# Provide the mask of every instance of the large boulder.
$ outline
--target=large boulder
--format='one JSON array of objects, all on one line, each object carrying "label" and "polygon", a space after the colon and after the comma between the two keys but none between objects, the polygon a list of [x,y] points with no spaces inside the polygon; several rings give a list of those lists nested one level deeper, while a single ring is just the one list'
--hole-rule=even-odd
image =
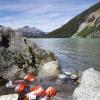
[{"label": "large boulder", "polygon": [[[24,39],[20,33],[15,33],[15,31],[14,30],[10,28],[0,27],[0,73],[1,71],[0,76],[1,77],[9,79],[13,79],[12,80],[16,78],[20,78],[24,76],[25,74],[25,68],[22,66],[26,64],[28,65],[28,61],[29,63],[30,59],[32,64],[32,55],[29,50],[29,46],[26,44]],[[27,70],[31,67],[33,66],[26,66],[28,67]]]},{"label": "large boulder", "polygon": [[89,69],[88,69],[85,71],[83,73],[80,85],[76,88],[73,94],[73,96],[74,100],[100,100],[100,72],[96,71],[92,68],[91,68]]},{"label": "large boulder", "polygon": [[24,77],[24,75],[28,73],[29,72],[37,71],[37,73],[38,73],[45,63],[46,63],[53,60],[57,60],[57,59],[53,53],[52,52],[41,49],[38,47],[37,47],[35,43],[33,43],[28,39],[23,37],[21,34],[10,28],[7,28],[2,26],[1,28],[0,26],[0,77],[11,80],[20,79]]},{"label": "large boulder", "polygon": [[40,70],[38,75],[40,75],[38,76],[42,78],[51,77],[57,77],[60,72],[60,68],[58,62],[59,61],[51,61],[47,63],[43,65],[43,66]]}]

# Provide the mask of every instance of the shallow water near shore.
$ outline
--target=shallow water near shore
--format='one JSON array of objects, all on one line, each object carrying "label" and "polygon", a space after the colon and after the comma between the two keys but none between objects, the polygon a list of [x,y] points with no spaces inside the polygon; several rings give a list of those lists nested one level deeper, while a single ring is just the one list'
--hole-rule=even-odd
[{"label": "shallow water near shore", "polygon": [[36,43],[39,47],[45,49],[50,50],[55,53],[59,60],[60,65],[63,70],[72,70],[74,69],[83,71],[84,70],[88,68],[93,67],[97,70],[100,71],[100,40],[99,38],[95,39],[79,39],[63,38],[40,38],[36,39],[34,38],[29,39]]},{"label": "shallow water near shore", "polygon": [[[48,39],[40,38],[36,39],[32,38],[30,40],[36,43],[40,48],[49,50],[53,52],[57,56],[61,67],[63,71],[71,71],[73,72],[78,71],[80,73],[85,70],[92,67],[99,71],[100,71],[100,39],[76,39],[60,38],[46,38]],[[61,86],[60,91],[58,94],[58,96],[63,97],[63,100],[67,100],[66,99],[68,96],[68,100],[73,100],[71,99],[70,99],[75,87],[75,85],[71,84],[72,85],[67,85],[65,84]]]}]

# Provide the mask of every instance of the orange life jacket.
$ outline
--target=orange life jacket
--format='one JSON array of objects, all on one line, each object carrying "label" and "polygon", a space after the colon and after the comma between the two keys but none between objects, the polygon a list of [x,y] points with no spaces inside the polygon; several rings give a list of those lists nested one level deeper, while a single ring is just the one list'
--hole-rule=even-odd
[{"label": "orange life jacket", "polygon": [[17,93],[18,91],[18,93],[23,91],[26,86],[26,84],[18,84],[19,85],[16,85],[15,90]]},{"label": "orange life jacket", "polygon": [[38,97],[39,96],[43,95],[44,93],[44,89],[40,86],[35,86],[35,87],[30,89],[30,91]]},{"label": "orange life jacket", "polygon": [[24,78],[24,80],[33,81],[36,79],[30,72],[29,74],[27,74]]},{"label": "orange life jacket", "polygon": [[56,94],[56,89],[52,87],[48,87],[45,92],[45,95],[49,97],[57,95]]}]

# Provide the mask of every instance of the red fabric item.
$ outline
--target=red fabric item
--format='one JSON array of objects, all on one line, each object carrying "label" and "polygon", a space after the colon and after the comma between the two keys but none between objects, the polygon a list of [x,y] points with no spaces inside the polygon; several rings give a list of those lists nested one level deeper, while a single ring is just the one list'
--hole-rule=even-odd
[{"label": "red fabric item", "polygon": [[19,84],[15,87],[15,91],[18,92],[22,92],[26,86],[26,84]]},{"label": "red fabric item", "polygon": [[45,91],[44,90],[41,86],[35,86],[35,87],[30,89],[31,93],[32,92],[38,97],[44,94]]},{"label": "red fabric item", "polygon": [[56,94],[56,89],[52,87],[48,87],[45,92],[45,95],[49,97],[55,96]]},{"label": "red fabric item", "polygon": [[35,80],[35,77],[30,73],[28,74],[24,77],[24,80],[33,81]]}]

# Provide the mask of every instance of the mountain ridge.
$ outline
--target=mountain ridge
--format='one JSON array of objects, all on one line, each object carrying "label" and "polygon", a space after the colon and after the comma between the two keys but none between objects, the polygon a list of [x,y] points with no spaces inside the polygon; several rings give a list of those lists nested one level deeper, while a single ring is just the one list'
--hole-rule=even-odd
[{"label": "mountain ridge", "polygon": [[28,37],[40,37],[45,35],[45,32],[44,32],[39,29],[34,27],[25,26],[21,28],[19,28],[15,31],[22,33],[23,36]]},{"label": "mountain ridge", "polygon": [[66,38],[64,37],[68,38],[73,36],[77,31],[80,25],[84,22],[85,22],[85,21],[89,15],[93,12],[94,12],[99,9],[100,9],[100,2],[97,3],[83,12],[72,19],[67,23],[65,24],[61,27],[47,34],[46,37],[50,38],[54,37],[52,38]]}]

